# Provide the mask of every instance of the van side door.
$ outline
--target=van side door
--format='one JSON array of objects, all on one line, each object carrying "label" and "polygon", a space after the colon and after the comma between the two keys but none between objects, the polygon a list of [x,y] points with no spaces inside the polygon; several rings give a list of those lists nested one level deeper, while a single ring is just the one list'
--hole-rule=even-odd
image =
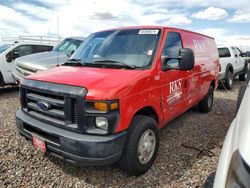
[{"label": "van side door", "polygon": [[[160,73],[161,88],[162,106],[165,122],[167,122],[182,113],[188,109],[189,104],[187,100],[188,82],[190,75],[190,71],[178,70],[178,59],[171,59],[165,63],[161,62],[162,66],[167,66],[172,68],[166,71],[161,70]],[[183,46],[180,33],[174,32],[169,31],[166,36],[164,47],[162,52],[162,56],[175,57],[179,57],[179,51]]]}]

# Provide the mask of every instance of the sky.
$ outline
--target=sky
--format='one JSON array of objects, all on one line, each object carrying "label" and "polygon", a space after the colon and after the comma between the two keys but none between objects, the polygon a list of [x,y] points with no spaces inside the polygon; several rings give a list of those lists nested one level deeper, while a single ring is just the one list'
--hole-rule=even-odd
[{"label": "sky", "polygon": [[88,36],[90,33],[105,29],[126,26],[149,25],[162,25],[186,29],[202,33],[214,37],[216,40],[217,45],[234,45],[239,46],[245,50],[250,50],[250,0],[180,0],[89,0],[12,0],[0,0],[0,36],[39,35],[68,37],[66,36]]}]

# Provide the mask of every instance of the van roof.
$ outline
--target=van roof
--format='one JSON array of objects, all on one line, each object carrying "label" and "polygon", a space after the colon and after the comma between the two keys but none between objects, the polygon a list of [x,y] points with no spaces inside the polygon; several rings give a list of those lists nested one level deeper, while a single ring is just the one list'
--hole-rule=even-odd
[{"label": "van roof", "polygon": [[212,37],[207,35],[192,31],[179,28],[164,26],[160,26],[154,25],[156,26],[150,25],[147,25],[143,26],[135,26],[121,27],[109,29],[103,30],[104,31],[115,30],[130,29],[142,29],[147,28],[152,29],[150,28],[155,29],[153,28],[162,29],[174,29],[182,31],[196,34],[207,37],[213,39],[215,38]]}]

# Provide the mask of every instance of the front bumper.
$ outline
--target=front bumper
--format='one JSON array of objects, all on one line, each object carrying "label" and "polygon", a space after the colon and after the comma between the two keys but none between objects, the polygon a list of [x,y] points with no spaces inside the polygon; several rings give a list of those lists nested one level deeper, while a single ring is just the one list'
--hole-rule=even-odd
[{"label": "front bumper", "polygon": [[19,82],[20,83],[24,78],[25,77],[16,70],[14,70],[13,72],[12,70],[12,75],[15,80],[15,82]]},{"label": "front bumper", "polygon": [[241,156],[239,150],[237,150],[233,153],[228,171],[225,187],[248,187],[250,184],[250,168],[249,166],[244,160]]},{"label": "front bumper", "polygon": [[126,131],[117,134],[104,136],[88,135],[77,133],[47,124],[37,120],[27,115],[19,109],[16,114],[16,122],[19,133],[27,138],[27,139],[32,140],[32,135],[36,135],[43,139],[46,144],[47,152],[52,154],[58,157],[74,163],[78,165],[89,166],[95,166],[111,164],[118,160],[120,158],[126,139],[127,135]]}]

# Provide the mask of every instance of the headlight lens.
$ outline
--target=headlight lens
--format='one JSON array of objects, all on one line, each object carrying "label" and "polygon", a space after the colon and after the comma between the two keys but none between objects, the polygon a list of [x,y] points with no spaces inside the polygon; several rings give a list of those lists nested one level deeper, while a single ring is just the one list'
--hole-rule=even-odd
[{"label": "headlight lens", "polygon": [[96,117],[95,120],[96,127],[102,129],[102,130],[106,130],[107,132],[108,128],[108,119],[105,117]]},{"label": "headlight lens", "polygon": [[105,101],[86,101],[85,106],[86,128],[86,133],[91,134],[105,135],[110,133],[113,132],[116,127],[117,126],[120,115],[119,106],[119,101],[117,100],[107,100]]}]

